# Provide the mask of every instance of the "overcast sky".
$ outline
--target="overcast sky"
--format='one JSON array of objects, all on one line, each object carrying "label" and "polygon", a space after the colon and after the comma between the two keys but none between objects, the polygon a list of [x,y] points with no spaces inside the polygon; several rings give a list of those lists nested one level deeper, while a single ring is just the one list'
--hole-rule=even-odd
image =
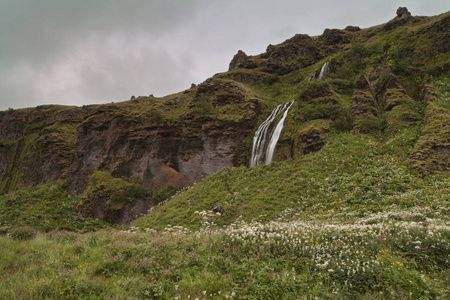
[{"label": "overcast sky", "polygon": [[271,0],[63,0],[0,0],[0,109],[31,107],[43,104],[57,104],[78,105],[124,101],[132,96],[147,95],[163,96],[189,88],[192,83],[199,84],[216,73],[227,71],[229,62],[239,49],[251,55],[264,52],[268,44],[278,44],[298,33],[319,35],[327,28],[344,28],[348,25],[356,25],[363,28],[386,22],[395,17],[398,6],[406,6],[413,15],[436,15],[450,10],[450,1],[441,0]]}]

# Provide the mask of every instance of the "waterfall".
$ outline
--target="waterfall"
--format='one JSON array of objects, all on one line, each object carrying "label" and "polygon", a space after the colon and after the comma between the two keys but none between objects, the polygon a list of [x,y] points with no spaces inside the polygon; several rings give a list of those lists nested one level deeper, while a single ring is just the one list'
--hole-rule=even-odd
[{"label": "waterfall", "polygon": [[[278,140],[282,130],[284,127],[287,114],[294,101],[292,101],[282,104],[278,105],[271,113],[267,119],[259,126],[253,138],[252,153],[250,164],[250,168],[261,164],[264,160],[267,165],[272,161],[273,154]],[[267,143],[268,137],[270,133],[270,127],[272,123],[277,117],[282,111],[284,111],[283,115],[273,131],[269,143]]]},{"label": "waterfall", "polygon": [[326,73],[328,72],[329,66],[329,62],[326,62],[322,67],[319,75],[319,79],[323,79],[322,78],[325,74]]},{"label": "waterfall", "polygon": [[266,152],[265,163],[266,165],[271,163],[275,149],[277,143],[279,139],[281,132],[284,128],[285,126],[285,122],[288,112],[290,108],[294,102],[290,101],[288,106],[285,110],[283,115],[282,117],[275,128],[275,129],[273,133]]}]

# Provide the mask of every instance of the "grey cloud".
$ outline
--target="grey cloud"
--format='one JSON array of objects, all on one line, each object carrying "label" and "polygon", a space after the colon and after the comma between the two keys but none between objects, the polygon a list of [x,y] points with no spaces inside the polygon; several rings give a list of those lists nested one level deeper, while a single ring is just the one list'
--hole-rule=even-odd
[{"label": "grey cloud", "polygon": [[397,6],[407,6],[414,15],[430,15],[444,12],[450,8],[446,1],[434,0],[425,1],[419,0],[372,0],[368,1],[352,0],[341,1],[329,0],[304,1],[298,0],[275,1],[271,0],[132,0],[128,1],[110,0],[75,1],[71,0],[0,0],[0,99],[0,110],[52,103],[77,105],[126,100],[132,95],[147,95],[151,93],[161,96],[188,88],[191,83],[199,83],[216,73],[225,71],[233,55],[240,49],[249,54],[257,54],[265,51],[267,45],[279,43],[297,33],[321,34],[325,28],[342,28],[349,24],[365,27],[385,22],[394,17]]}]

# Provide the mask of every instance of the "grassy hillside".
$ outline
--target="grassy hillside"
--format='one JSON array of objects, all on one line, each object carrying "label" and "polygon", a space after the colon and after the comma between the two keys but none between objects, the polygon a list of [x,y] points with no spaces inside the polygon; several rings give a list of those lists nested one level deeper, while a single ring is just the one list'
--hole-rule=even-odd
[{"label": "grassy hillside", "polygon": [[382,146],[363,136],[357,136],[345,133],[336,133],[331,135],[327,144],[320,152],[307,155],[299,159],[250,168],[244,167],[224,170],[153,209],[151,213],[135,222],[136,226],[161,230],[170,225],[184,226],[196,230],[202,225],[194,211],[208,211],[221,204],[225,211],[222,216],[213,219],[219,226],[228,225],[238,219],[249,222],[253,220],[268,221],[280,218],[284,220],[306,220],[323,219],[348,222],[349,216],[359,217],[394,210],[403,210],[410,211],[426,207],[429,212],[427,217],[445,216],[450,198],[450,181],[448,176],[431,176],[422,178],[408,168],[405,162],[405,145],[414,141],[417,134],[413,131],[405,131],[402,136]]},{"label": "grassy hillside", "polygon": [[97,230],[101,228],[108,227],[108,223],[88,218],[81,217],[76,211],[76,207],[80,201],[80,198],[68,195],[65,189],[65,184],[62,180],[53,183],[49,183],[35,187],[21,190],[15,192],[0,196],[0,233],[21,231],[34,233],[34,229],[40,231],[46,232],[54,230],[66,230],[82,232],[87,232]]}]

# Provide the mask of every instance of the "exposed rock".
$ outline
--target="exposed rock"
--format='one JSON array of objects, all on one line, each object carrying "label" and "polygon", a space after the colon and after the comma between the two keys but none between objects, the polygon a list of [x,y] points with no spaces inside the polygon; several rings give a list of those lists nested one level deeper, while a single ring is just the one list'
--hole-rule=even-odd
[{"label": "exposed rock", "polygon": [[269,55],[275,50],[275,46],[271,44],[270,43],[266,49],[267,54],[269,54]]},{"label": "exposed rock", "polygon": [[[248,133],[247,125],[240,123],[213,121],[206,122],[202,120],[189,124],[179,124],[175,126],[142,127],[138,129],[136,124],[128,122],[112,114],[106,112],[94,116],[78,128],[77,144],[75,150],[75,159],[68,173],[68,186],[69,192],[77,194],[82,192],[87,184],[88,177],[96,169],[112,172],[116,168],[115,173],[125,177],[136,177],[141,179],[144,187],[156,190],[162,189],[172,186],[180,188],[189,185],[217,172],[223,168],[236,166],[241,162],[238,155],[243,152],[236,149]],[[121,157],[129,157],[130,159],[116,166]],[[251,124],[256,120],[249,120]]]},{"label": "exposed rock", "polygon": [[[77,194],[84,192],[89,176],[96,170],[113,172],[114,176],[139,178],[146,189],[159,190],[172,186],[179,188],[189,186],[218,171],[225,167],[233,167],[246,163],[244,139],[252,132],[262,108],[245,97],[244,91],[237,83],[227,80],[212,78],[198,85],[192,96],[190,113],[185,112],[183,119],[173,124],[165,123],[156,124],[149,119],[147,120],[125,117],[113,107],[102,107],[86,118],[77,129],[77,139],[73,163],[68,173],[68,189],[70,193]],[[234,120],[217,118],[195,114],[195,106],[202,105],[202,100],[218,112],[224,109],[241,107]],[[170,106],[177,103],[175,98],[165,103]]]},{"label": "exposed rock", "polygon": [[409,19],[411,18],[411,14],[406,7],[399,7],[396,12],[397,16],[396,17],[398,18]]},{"label": "exposed rock", "polygon": [[219,205],[217,206],[213,209],[214,214],[215,213],[220,213],[218,214],[223,215],[224,211],[225,212],[224,208],[220,205]]},{"label": "exposed rock", "polygon": [[346,32],[342,30],[338,29],[329,29],[327,28],[319,38],[319,40],[324,41],[326,44],[331,45],[338,45],[348,43],[350,42],[350,35]]},{"label": "exposed rock", "polygon": [[297,133],[298,145],[297,145],[302,154],[306,154],[319,151],[325,144],[326,139],[330,130],[330,125],[331,121],[327,120],[317,119],[309,122]]},{"label": "exposed rock", "polygon": [[411,14],[406,7],[399,7],[396,12],[397,16],[393,19],[384,25],[384,30],[388,31],[409,23],[413,23],[419,21],[420,19],[412,17]]},{"label": "exposed rock", "polygon": [[240,68],[244,68],[244,64],[248,58],[248,56],[241,50],[239,50],[234,56],[229,65],[229,70]]},{"label": "exposed rock", "polygon": [[284,75],[288,73],[310,65],[316,62],[322,58],[319,53],[314,41],[308,34],[296,34],[295,36],[278,45],[268,45],[266,52],[263,56],[265,60],[261,62],[261,71],[273,74]]},{"label": "exposed rock", "polygon": [[191,84],[191,88],[195,88],[197,85],[193,83]]},{"label": "exposed rock", "polygon": [[350,25],[348,26],[343,30],[351,32],[356,32],[361,30],[360,27],[356,26],[352,26]]},{"label": "exposed rock", "polygon": [[135,99],[136,98],[133,94],[130,99],[131,100]]}]

